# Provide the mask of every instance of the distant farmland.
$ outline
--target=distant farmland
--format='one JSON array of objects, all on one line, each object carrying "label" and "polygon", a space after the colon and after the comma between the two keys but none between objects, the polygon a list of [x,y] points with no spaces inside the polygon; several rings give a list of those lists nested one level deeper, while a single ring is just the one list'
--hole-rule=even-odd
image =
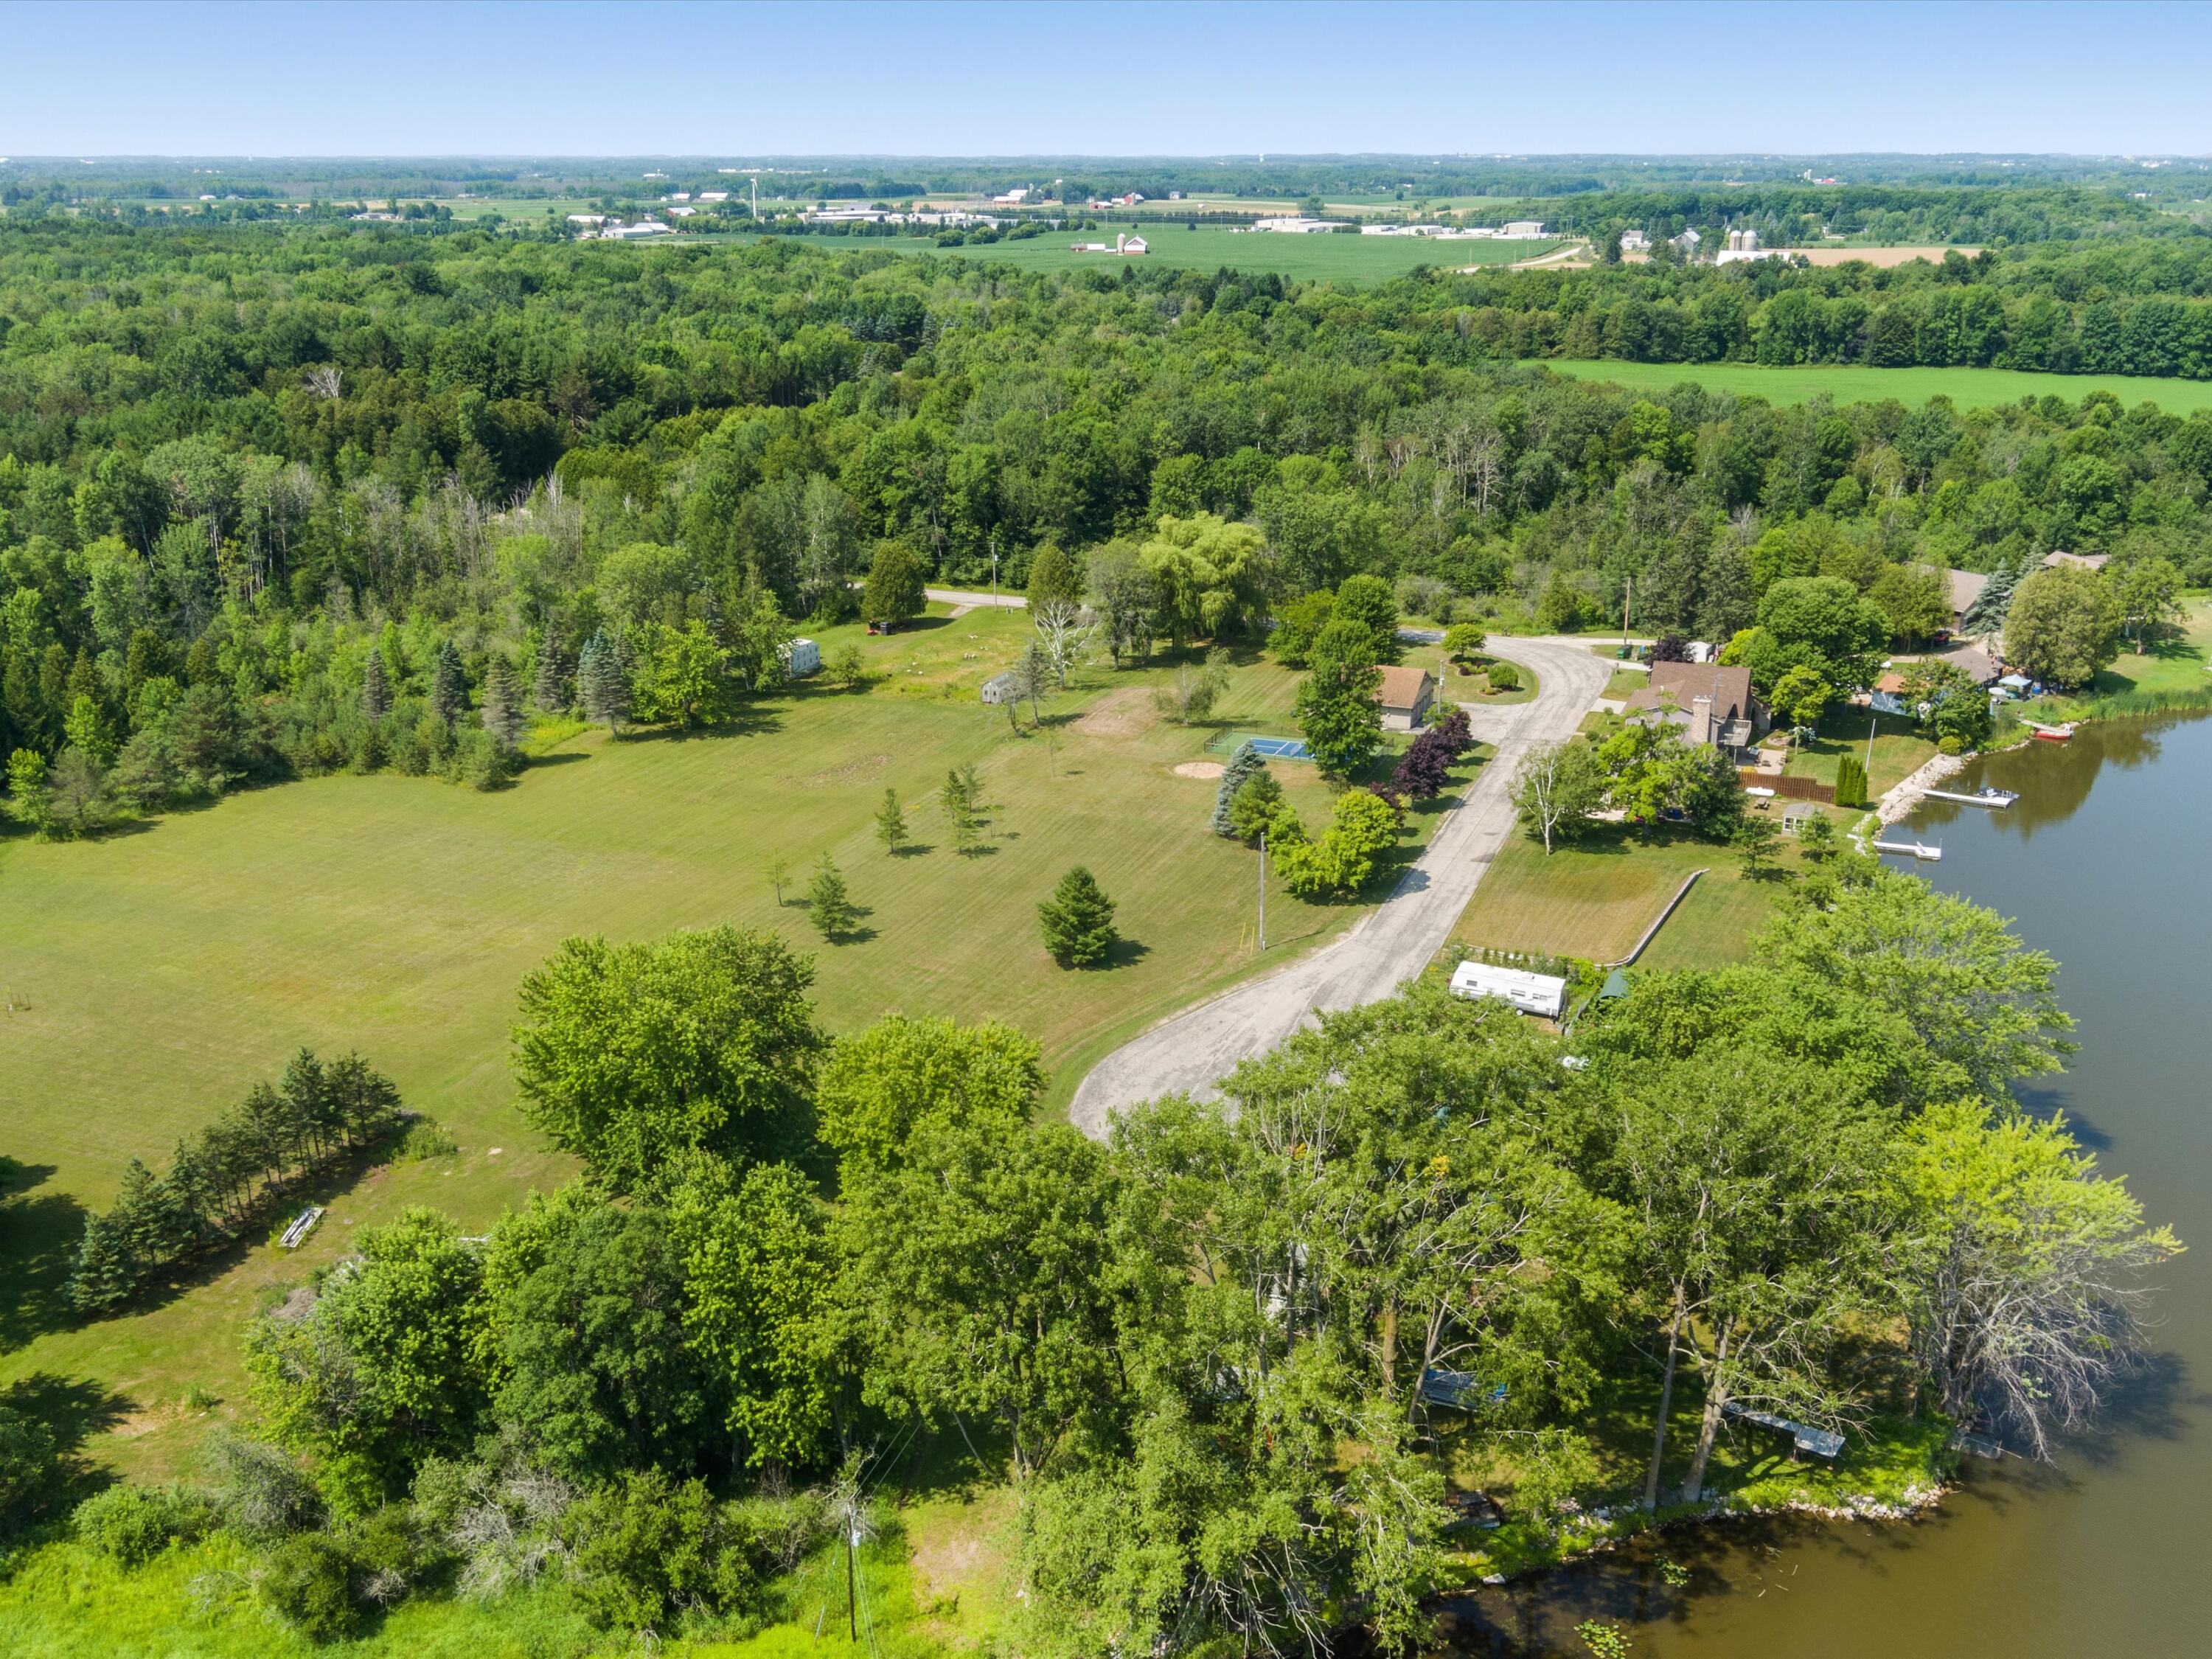
[{"label": "distant farmland", "polygon": [[1960,407],[1990,407],[2051,394],[2075,403],[2093,391],[2109,391],[2128,406],[2148,400],[2179,416],[2212,407],[2212,381],[2107,374],[2069,374],[1970,368],[1872,368],[1851,365],[1772,366],[1731,362],[1686,364],[1547,359],[1538,366],[1575,379],[1613,382],[1637,391],[1661,391],[1686,381],[1741,396],[1757,395],[1776,404],[1800,404],[1823,394],[1838,404],[1891,398],[1914,404],[1943,395]]},{"label": "distant farmland", "polygon": [[1072,252],[1071,241],[1111,240],[1119,231],[1140,232],[1151,250],[1139,263],[1212,270],[1224,266],[1250,272],[1273,271],[1295,280],[1318,279],[1357,283],[1379,282],[1424,265],[1443,269],[1474,264],[1503,264],[1548,254],[1562,244],[1554,241],[1436,240],[1425,238],[1239,232],[1220,228],[1115,227],[980,246],[939,249],[926,238],[805,238],[808,245],[834,250],[880,249],[911,253],[935,253],[1006,264],[1030,270],[1057,270],[1090,265],[1115,275],[1125,261],[1115,256]]}]

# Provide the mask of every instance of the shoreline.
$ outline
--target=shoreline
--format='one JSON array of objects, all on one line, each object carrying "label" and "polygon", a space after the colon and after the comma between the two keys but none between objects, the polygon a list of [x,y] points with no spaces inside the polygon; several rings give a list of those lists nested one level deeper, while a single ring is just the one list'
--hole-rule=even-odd
[{"label": "shoreline", "polygon": [[1720,1522],[1793,1516],[1832,1523],[1858,1521],[1900,1525],[1925,1519],[1955,1488],[1955,1480],[1931,1477],[1929,1484],[1911,1483],[1893,1501],[1858,1493],[1833,1503],[1821,1503],[1807,1496],[1766,1503],[1739,1503],[1726,1495],[1691,1504],[1664,1505],[1649,1513],[1637,1507],[1589,1513],[1597,1528],[1581,1533],[1571,1520],[1555,1535],[1556,1546],[1540,1559],[1532,1559],[1505,1571],[1483,1573],[1463,1584],[1437,1592],[1438,1601],[1472,1596],[1611,1552],[1638,1539],[1680,1528],[1706,1527]]}]

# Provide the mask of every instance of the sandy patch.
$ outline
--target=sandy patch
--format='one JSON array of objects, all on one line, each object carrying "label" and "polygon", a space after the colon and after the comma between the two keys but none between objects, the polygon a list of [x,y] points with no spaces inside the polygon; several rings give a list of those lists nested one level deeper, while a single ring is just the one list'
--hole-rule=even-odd
[{"label": "sandy patch", "polygon": [[[1802,257],[1816,267],[1838,266],[1855,261],[1863,261],[1877,268],[1893,268],[1915,259],[1924,259],[1939,266],[1952,248],[1942,245],[1912,246],[1812,247],[1782,250],[1792,258]],[[1960,246],[1954,250],[1969,259],[1981,252],[1976,246]]]},{"label": "sandy patch", "polygon": [[1205,780],[1217,780],[1224,774],[1224,767],[1223,763],[1207,761],[1193,761],[1177,764],[1171,769],[1176,776]]},{"label": "sandy patch", "polygon": [[1090,736],[1125,737],[1137,735],[1152,724],[1155,713],[1146,689],[1132,687],[1109,693],[1073,724],[1073,729]]}]

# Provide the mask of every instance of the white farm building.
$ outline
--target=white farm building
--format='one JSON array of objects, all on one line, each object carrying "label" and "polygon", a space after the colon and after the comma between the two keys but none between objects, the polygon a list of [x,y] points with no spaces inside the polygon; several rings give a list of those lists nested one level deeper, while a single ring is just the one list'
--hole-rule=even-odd
[{"label": "white farm building", "polygon": [[1453,994],[1473,999],[1494,999],[1506,1001],[1522,1012],[1557,1021],[1565,1011],[1567,981],[1559,977],[1469,961],[1460,963],[1454,971],[1448,988]]}]

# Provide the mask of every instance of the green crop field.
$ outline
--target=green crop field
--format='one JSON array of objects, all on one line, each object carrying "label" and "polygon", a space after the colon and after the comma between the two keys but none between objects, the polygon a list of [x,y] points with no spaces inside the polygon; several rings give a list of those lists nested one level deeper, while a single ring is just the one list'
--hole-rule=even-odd
[{"label": "green crop field", "polygon": [[[89,844],[0,843],[0,1115],[29,1176],[0,1208],[13,1283],[0,1291],[0,1382],[43,1370],[98,1378],[131,1401],[135,1414],[101,1453],[133,1468],[165,1468],[197,1432],[179,1401],[192,1384],[237,1398],[239,1332],[266,1291],[337,1258],[351,1230],[427,1200],[479,1228],[529,1189],[566,1176],[515,1111],[506,1045],[520,978],[570,933],[630,939],[724,922],[774,928],[818,959],[817,1001],[833,1031],[895,1010],[1010,1021],[1042,1042],[1063,1099],[1084,1061],[1116,1037],[1254,967],[1255,859],[1209,831],[1214,783],[1173,769],[1201,760],[1212,728],[1163,724],[1150,694],[1166,671],[1090,669],[1048,707],[1048,735],[1018,734],[975,691],[1028,637],[1025,612],[984,610],[952,618],[939,605],[926,623],[865,644],[878,678],[865,693],[811,689],[759,705],[737,729],[699,737],[577,735],[553,744],[513,789],[490,794],[398,775],[334,775],[253,791]],[[360,1050],[459,1139],[458,1156],[392,1166],[333,1197],[332,1216],[295,1258],[258,1249],[204,1285],[149,1311],[70,1328],[58,1299],[77,1204],[105,1204],[131,1155],[155,1162],[301,1046]],[[1119,901],[1126,957],[1107,971],[1063,971],[1042,951],[1035,907],[1078,861]],[[1293,676],[1257,659],[1237,667],[1215,723],[1288,730]],[[823,945],[798,903],[808,868],[830,853],[866,914],[853,942]],[[990,809],[985,852],[956,854],[934,799],[950,766],[976,764]],[[1348,923],[1358,906],[1309,906],[1276,890],[1268,908],[1271,963]],[[915,848],[894,859],[873,839],[872,817],[888,786],[908,805]],[[1282,765],[1277,771],[1309,823],[1325,818],[1329,794],[1310,765]],[[781,854],[795,880],[779,909],[763,870]],[[859,634],[850,626],[817,635],[831,652]]]},{"label": "green crop field", "polygon": [[1799,404],[1823,395],[1838,404],[1890,398],[1912,404],[1946,396],[1961,408],[1994,406],[2051,394],[2075,403],[2093,391],[2109,391],[2128,406],[2147,400],[2181,416],[2212,407],[2212,381],[2107,374],[2062,374],[1989,368],[1875,368],[1846,365],[1771,366],[1744,363],[1682,364],[1547,359],[1540,366],[1579,380],[1610,381],[1637,391],[1658,392],[1686,381],[1741,396],[1757,395],[1776,404]]},{"label": "green crop field", "polygon": [[[907,253],[933,253],[1010,264],[1024,270],[1057,270],[1088,266],[1116,274],[1126,262],[1117,256],[1072,252],[1071,241],[1111,241],[1119,231],[1140,232],[1149,246],[1146,263],[1212,270],[1224,266],[1251,272],[1275,271],[1285,277],[1361,283],[1382,281],[1421,266],[1449,268],[1474,264],[1501,264],[1550,253],[1560,244],[1547,241],[1433,241],[1427,239],[1329,234],[1305,235],[1243,232],[1221,228],[1119,224],[1103,228],[979,246],[939,249],[928,239],[907,237],[805,238],[806,245],[833,250],[881,249]],[[713,238],[723,243],[754,240],[740,235]],[[659,247],[690,239],[661,239]]]}]

